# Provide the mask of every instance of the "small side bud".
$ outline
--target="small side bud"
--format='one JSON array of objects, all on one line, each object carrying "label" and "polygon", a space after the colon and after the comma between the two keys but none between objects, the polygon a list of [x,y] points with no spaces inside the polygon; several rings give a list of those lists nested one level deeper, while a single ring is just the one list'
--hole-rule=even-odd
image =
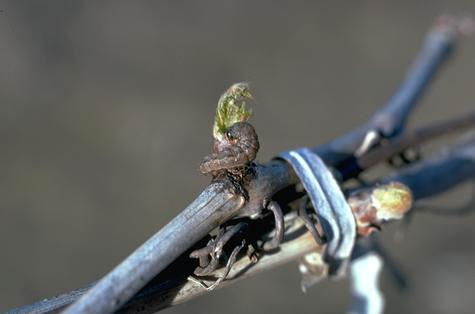
[{"label": "small side bud", "polygon": [[408,187],[398,182],[390,182],[390,183],[376,187],[371,194],[372,203],[376,210],[378,220],[383,220],[400,219],[411,209],[413,202],[413,197],[411,192]]},{"label": "small side bud", "polygon": [[363,189],[355,192],[348,198],[348,202],[352,210],[356,220],[359,236],[367,236],[376,230],[380,230],[383,222],[396,219],[401,219],[411,208],[413,204],[413,197],[409,188],[401,183],[397,182],[392,182],[381,185],[368,189]]}]

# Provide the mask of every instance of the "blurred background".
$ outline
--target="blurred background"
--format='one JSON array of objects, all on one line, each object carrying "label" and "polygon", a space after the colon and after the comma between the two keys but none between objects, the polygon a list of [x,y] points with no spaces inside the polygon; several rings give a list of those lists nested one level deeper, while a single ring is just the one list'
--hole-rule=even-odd
[{"label": "blurred background", "polygon": [[[257,129],[262,147],[258,159],[264,162],[282,150],[325,142],[363,123],[394,91],[417,52],[428,28],[439,13],[475,13],[475,2],[467,1],[402,1],[385,3],[381,1],[105,1],[97,2],[61,1],[0,1],[0,236],[0,312],[82,286],[98,279],[183,209],[208,184],[209,178],[199,175],[198,164],[211,148],[211,126],[216,103],[221,93],[233,82],[250,81],[256,101],[252,121]],[[459,218],[436,217],[420,214],[405,228],[393,224],[383,234],[385,244],[400,262],[411,280],[411,289],[401,294],[385,275],[383,282],[388,313],[473,313],[475,284],[475,215]],[[348,306],[348,281],[324,282],[304,294],[300,290],[297,266],[290,264],[166,311],[164,313],[316,313],[342,313]],[[416,125],[473,111],[475,98],[475,41],[474,37],[463,41],[454,57],[425,96],[411,123]],[[437,200],[435,204],[452,206],[470,200],[471,186],[463,186]]]}]

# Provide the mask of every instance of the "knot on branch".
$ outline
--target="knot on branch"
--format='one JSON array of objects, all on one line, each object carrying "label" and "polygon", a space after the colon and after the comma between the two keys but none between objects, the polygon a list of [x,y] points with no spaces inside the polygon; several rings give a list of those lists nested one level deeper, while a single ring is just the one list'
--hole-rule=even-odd
[{"label": "knot on branch", "polygon": [[248,198],[243,185],[254,177],[255,173],[252,162],[256,158],[259,147],[259,142],[257,134],[254,128],[250,123],[246,122],[251,115],[251,110],[246,107],[246,99],[253,99],[250,93],[248,84],[244,83],[238,83],[233,85],[220,97],[217,108],[213,130],[214,143],[213,147],[213,151],[210,155],[206,156],[200,166],[200,172],[206,175],[211,174],[214,180],[225,180],[231,184],[236,192]]}]

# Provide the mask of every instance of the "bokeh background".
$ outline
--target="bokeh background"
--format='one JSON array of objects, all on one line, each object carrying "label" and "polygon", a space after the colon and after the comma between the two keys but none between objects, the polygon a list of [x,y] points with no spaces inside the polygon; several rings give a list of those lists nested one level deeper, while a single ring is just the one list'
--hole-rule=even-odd
[{"label": "bokeh background", "polygon": [[[475,2],[467,1],[144,1],[0,1],[0,258],[0,312],[82,286],[99,278],[173,217],[204,188],[209,179],[198,174],[199,161],[210,151],[212,119],[218,97],[230,84],[239,81],[250,81],[255,98],[253,122],[261,140],[259,159],[264,162],[283,149],[322,143],[361,124],[391,95],[419,48],[426,31],[439,13],[475,13]],[[472,313],[475,306],[475,245],[475,215],[451,219],[418,214],[409,227],[390,226],[384,234],[385,244],[402,264],[411,280],[411,288],[401,294],[385,275],[383,284],[387,299],[387,313]],[[342,313],[348,306],[348,281],[326,282],[304,294],[300,292],[297,266],[293,263],[165,311],[165,313]],[[463,114],[473,109],[475,98],[475,37],[463,41],[454,58],[437,79],[412,119],[412,125]],[[473,189],[465,186],[437,200],[436,205],[460,204],[469,199]]]}]

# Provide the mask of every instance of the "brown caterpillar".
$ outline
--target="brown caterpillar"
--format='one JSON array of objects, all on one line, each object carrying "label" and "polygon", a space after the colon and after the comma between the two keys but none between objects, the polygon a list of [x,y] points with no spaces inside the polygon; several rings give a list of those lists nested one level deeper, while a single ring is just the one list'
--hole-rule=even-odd
[{"label": "brown caterpillar", "polygon": [[250,164],[256,157],[259,147],[258,137],[253,126],[246,122],[239,122],[232,125],[227,131],[222,141],[215,140],[212,154],[205,157],[200,166],[201,173],[206,174],[211,174],[215,175],[220,172],[232,170],[236,168],[241,168]]}]

